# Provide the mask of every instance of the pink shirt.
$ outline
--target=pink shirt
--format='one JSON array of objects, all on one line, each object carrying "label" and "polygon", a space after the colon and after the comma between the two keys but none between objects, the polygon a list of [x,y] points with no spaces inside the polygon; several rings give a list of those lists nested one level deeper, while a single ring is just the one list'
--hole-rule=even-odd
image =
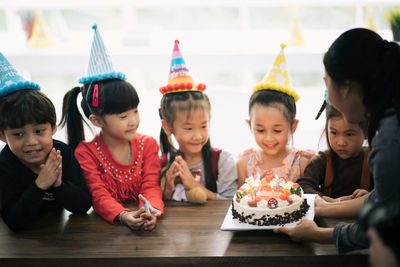
[{"label": "pink shirt", "polygon": [[248,152],[249,156],[247,166],[247,177],[260,175],[266,171],[266,175],[271,176],[277,175],[279,177],[283,177],[289,181],[295,182],[300,176],[300,158],[305,157],[311,159],[315,153],[310,150],[304,150],[304,151],[293,149],[286,158],[282,161],[282,166],[270,169],[264,170],[259,167],[262,163],[261,155],[259,151],[252,150]]}]

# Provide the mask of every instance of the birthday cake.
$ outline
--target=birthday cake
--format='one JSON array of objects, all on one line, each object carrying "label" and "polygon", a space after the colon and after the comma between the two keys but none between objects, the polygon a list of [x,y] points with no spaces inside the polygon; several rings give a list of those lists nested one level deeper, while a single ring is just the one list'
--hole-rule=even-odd
[{"label": "birthday cake", "polygon": [[237,219],[241,222],[259,226],[264,226],[281,225],[297,221],[305,215],[310,207],[304,197],[303,192],[299,184],[287,181],[283,178],[280,178],[276,177],[255,178],[251,177],[247,178],[245,183],[239,189],[233,198],[232,205],[232,215],[234,219]]}]

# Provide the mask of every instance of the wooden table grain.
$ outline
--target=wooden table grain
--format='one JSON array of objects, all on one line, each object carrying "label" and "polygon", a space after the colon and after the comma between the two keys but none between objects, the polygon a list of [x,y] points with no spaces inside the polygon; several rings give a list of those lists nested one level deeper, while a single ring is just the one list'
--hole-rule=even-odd
[{"label": "wooden table grain", "polygon": [[294,243],[286,235],[278,235],[269,230],[235,231],[221,231],[220,228],[231,201],[209,201],[203,206],[195,206],[177,202],[167,202],[164,217],[158,221],[157,228],[152,231],[132,231],[125,226],[109,224],[92,211],[87,215],[73,215],[65,211],[56,212],[45,214],[26,229],[14,234],[1,220],[0,225],[0,266],[42,266],[46,265],[59,267],[66,266],[116,266],[144,265],[161,266],[172,265],[177,266],[196,265],[219,266],[217,265],[289,266],[367,266],[368,259],[366,255],[337,255],[334,245],[323,245],[311,243]]}]

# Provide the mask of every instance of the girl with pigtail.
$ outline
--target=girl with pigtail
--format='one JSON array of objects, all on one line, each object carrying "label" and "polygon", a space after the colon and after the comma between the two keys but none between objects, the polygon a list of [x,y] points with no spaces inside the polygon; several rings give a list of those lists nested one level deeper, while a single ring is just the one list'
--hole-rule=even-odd
[{"label": "girl with pigtail", "polygon": [[[162,169],[160,182],[164,199],[170,199],[202,204],[208,199],[228,199],[232,198],[237,189],[237,171],[233,157],[229,152],[211,147],[209,136],[210,102],[206,94],[202,92],[205,88],[204,84],[195,85],[189,73],[176,41],[172,60],[168,85],[159,89],[163,95],[159,109],[162,125],[160,136],[160,143],[162,155],[161,160]],[[171,142],[171,136],[173,134],[180,148],[176,149]]]},{"label": "girl with pigtail", "polygon": [[[68,142],[75,150],[75,155],[81,166],[88,187],[92,194],[94,210],[107,221],[113,224],[121,223],[135,230],[151,230],[155,228],[157,219],[163,213],[164,205],[162,201],[162,193],[158,183],[160,167],[158,154],[159,148],[156,139],[136,132],[140,122],[138,110],[139,98],[135,89],[129,82],[125,81],[125,74],[118,72],[114,72],[105,52],[102,58],[105,62],[95,65],[89,64],[88,76],[80,79],[80,82],[84,84],[81,88],[76,87],[67,92],[63,101],[63,112],[60,124],[67,127]],[[85,142],[83,119],[76,104],[79,93],[82,95],[81,106],[85,116],[94,126],[98,127],[102,130],[89,142]],[[133,211],[122,205],[128,202],[140,202],[138,210]],[[101,47],[105,50],[100,37],[94,27],[96,47]],[[93,44],[91,57],[99,57],[99,52],[93,56]]]}]

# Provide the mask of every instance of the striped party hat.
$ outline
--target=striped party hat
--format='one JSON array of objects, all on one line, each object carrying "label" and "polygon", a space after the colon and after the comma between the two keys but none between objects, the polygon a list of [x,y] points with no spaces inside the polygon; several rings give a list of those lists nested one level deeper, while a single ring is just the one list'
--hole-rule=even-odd
[{"label": "striped party hat", "polygon": [[283,50],[286,46],[285,44],[281,44],[281,49],[271,69],[260,83],[256,84],[253,88],[254,92],[261,90],[273,90],[282,92],[287,94],[293,97],[296,102],[300,98],[296,91],[290,88],[290,83],[289,74],[287,68],[286,58]]},{"label": "striped party hat", "polygon": [[18,90],[31,89],[40,90],[40,86],[33,82],[27,81],[21,76],[18,73],[1,52],[0,55],[0,97],[8,94]]},{"label": "striped party hat", "polygon": [[79,79],[79,83],[85,84],[97,81],[115,78],[122,80],[126,80],[125,74],[119,72],[115,72],[112,65],[109,55],[101,37],[97,29],[96,23],[92,28],[94,31],[94,36],[92,44],[87,76],[83,77]]},{"label": "striped party hat", "polygon": [[180,41],[175,40],[171,63],[170,72],[169,74],[168,85],[160,87],[160,92],[164,95],[168,93],[178,92],[185,91],[203,91],[206,89],[206,85],[200,83],[196,86],[192,77],[190,74],[178,45]]}]

